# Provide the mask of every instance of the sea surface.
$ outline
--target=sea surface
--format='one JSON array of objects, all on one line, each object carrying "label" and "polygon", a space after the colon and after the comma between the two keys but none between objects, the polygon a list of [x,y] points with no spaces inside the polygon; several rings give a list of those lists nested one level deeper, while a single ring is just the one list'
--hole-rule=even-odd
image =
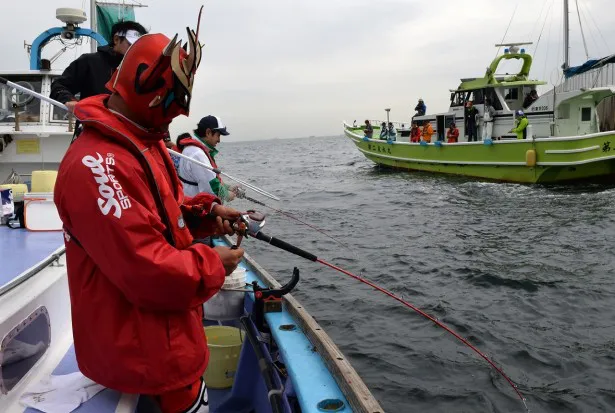
[{"label": "sea surface", "polygon": [[[269,213],[264,231],[360,275],[392,291],[451,327],[489,356],[517,383],[532,412],[615,412],[615,186],[595,185],[545,187],[482,182],[464,177],[384,171],[362,156],[346,137],[234,142],[230,136],[220,146],[219,163],[222,169],[278,195],[283,201],[269,200],[248,191],[249,195],[326,231],[335,241],[319,232],[260,206],[255,209]],[[343,351],[387,412],[522,412],[526,411],[510,386],[485,361],[440,328],[402,305],[365,285],[321,265],[297,257],[250,238],[241,245],[283,284],[297,265],[303,278],[294,293]],[[242,199],[229,204],[241,210],[253,205]]]}]

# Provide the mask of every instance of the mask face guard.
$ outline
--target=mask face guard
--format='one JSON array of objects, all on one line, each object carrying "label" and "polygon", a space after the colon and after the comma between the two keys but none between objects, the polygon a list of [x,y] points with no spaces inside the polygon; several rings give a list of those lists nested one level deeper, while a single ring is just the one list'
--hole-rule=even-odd
[{"label": "mask face guard", "polygon": [[[201,60],[202,47],[198,41],[198,35],[203,7],[202,5],[199,14],[196,32],[187,27],[188,41],[183,47],[176,34],[163,51],[161,55],[151,67],[142,67],[135,80],[135,88],[138,93],[150,93],[165,86],[164,77],[171,70],[171,82],[164,96],[160,95],[155,96],[149,103],[149,107],[153,108],[162,104],[162,108],[165,114],[174,102],[188,115],[192,90],[194,84],[195,74]],[[185,49],[189,47],[189,52]]]}]

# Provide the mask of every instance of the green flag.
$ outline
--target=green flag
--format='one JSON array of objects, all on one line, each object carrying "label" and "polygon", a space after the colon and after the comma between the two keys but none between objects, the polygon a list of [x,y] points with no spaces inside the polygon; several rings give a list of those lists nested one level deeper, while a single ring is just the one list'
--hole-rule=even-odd
[{"label": "green flag", "polygon": [[114,43],[111,37],[111,29],[114,24],[121,21],[135,21],[134,7],[130,5],[116,4],[96,4],[97,16],[97,32],[100,33],[110,44]]}]

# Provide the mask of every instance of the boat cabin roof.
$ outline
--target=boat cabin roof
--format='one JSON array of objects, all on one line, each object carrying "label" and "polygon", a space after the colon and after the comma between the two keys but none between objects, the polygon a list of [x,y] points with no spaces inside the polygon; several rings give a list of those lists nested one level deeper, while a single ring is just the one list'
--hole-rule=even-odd
[{"label": "boat cabin roof", "polygon": [[499,81],[495,84],[488,84],[482,79],[466,80],[464,82],[463,78],[461,85],[455,90],[451,90],[451,92],[465,92],[473,90],[485,89],[506,88],[522,86],[534,86],[543,85],[547,84],[547,82],[535,80],[515,81]]},{"label": "boat cabin roof", "polygon": [[[532,63],[532,57],[522,49],[520,53],[509,53],[507,49],[505,53],[496,57],[486,71],[485,75],[480,78],[476,77],[472,78],[463,78],[457,91],[465,91],[490,88],[495,88],[544,85],[548,83],[542,81],[529,79],[529,75]],[[524,62],[518,74],[496,74],[498,67],[501,62],[507,60],[520,60]]]}]

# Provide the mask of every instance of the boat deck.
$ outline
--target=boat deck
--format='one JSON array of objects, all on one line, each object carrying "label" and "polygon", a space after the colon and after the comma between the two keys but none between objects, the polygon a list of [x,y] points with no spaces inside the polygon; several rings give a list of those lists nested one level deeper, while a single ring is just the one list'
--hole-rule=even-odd
[{"label": "boat deck", "polygon": [[60,231],[38,232],[34,232],[23,229],[12,229],[6,226],[0,226],[0,288],[9,283],[27,270],[46,258],[63,245],[63,233]]}]

